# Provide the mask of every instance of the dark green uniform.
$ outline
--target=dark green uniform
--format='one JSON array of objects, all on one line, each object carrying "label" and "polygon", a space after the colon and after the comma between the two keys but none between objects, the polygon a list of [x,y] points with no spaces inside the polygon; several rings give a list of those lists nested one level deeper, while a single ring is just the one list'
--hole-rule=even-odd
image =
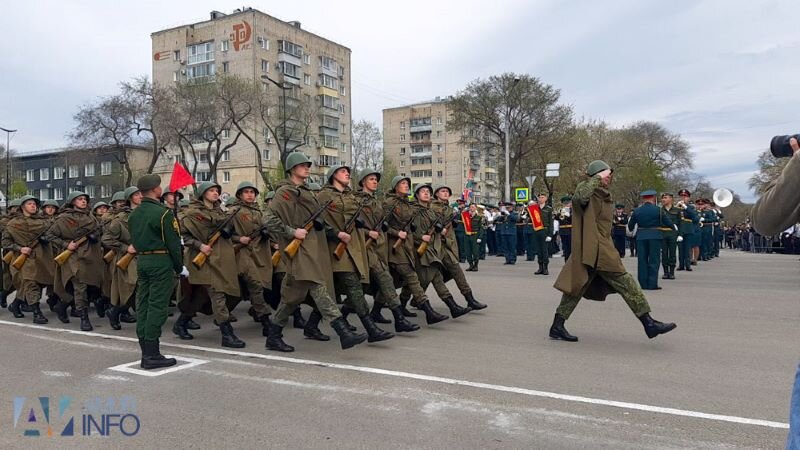
[{"label": "dark green uniform", "polygon": [[684,239],[679,243],[678,262],[678,271],[685,270],[691,271],[692,249],[695,238],[695,227],[699,219],[694,205],[688,204],[681,212],[679,228],[679,236]]},{"label": "dark green uniform", "polygon": [[548,238],[552,239],[553,233],[553,208],[548,204],[540,206],[541,214],[541,219],[545,228],[534,232],[536,243],[537,258],[540,266],[537,273],[541,274],[547,272],[549,263],[549,245],[550,243]]},{"label": "dark green uniform", "polygon": [[160,336],[162,327],[167,318],[167,307],[175,286],[175,276],[181,272],[183,267],[178,222],[168,208],[156,200],[145,197],[140,205],[130,213],[128,220],[131,236],[131,242],[137,252],[137,270],[138,276],[136,296],[137,300],[137,336],[146,341],[156,341]]},{"label": "dark green uniform", "polygon": [[[661,253],[662,257],[662,267],[664,271],[663,279],[674,279],[674,274],[677,259],[676,255],[677,249],[677,240],[679,233],[674,227],[662,227],[662,249]],[[683,210],[675,206],[668,209],[663,206],[660,209],[661,214],[668,216],[671,222],[676,226],[680,224]]]},{"label": "dark green uniform", "polygon": [[[661,209],[654,204],[646,202],[632,212],[628,225],[628,229],[633,230],[634,226],[638,224],[637,238],[638,270],[638,279],[642,289],[651,290],[660,289],[657,284],[663,228],[673,228],[673,224],[667,215],[662,214]],[[644,196],[652,192],[652,196],[655,196],[655,191],[645,191]]]},{"label": "dark green uniform", "polygon": [[477,210],[474,215],[471,215],[471,224],[472,232],[466,232],[466,258],[474,272],[478,270],[479,252],[479,245],[484,244],[480,238],[483,233],[484,226],[483,225],[483,217]]}]

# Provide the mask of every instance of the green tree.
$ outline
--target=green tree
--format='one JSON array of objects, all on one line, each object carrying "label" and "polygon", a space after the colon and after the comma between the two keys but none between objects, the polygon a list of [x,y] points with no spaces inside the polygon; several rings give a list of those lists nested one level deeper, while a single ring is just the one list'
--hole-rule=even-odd
[{"label": "green tree", "polygon": [[10,198],[19,198],[27,194],[28,190],[26,182],[22,180],[15,180],[11,185],[9,189],[11,194]]},{"label": "green tree", "polygon": [[396,167],[394,165],[390,160],[384,157],[383,162],[383,169],[381,179],[379,186],[379,190],[384,193],[391,191],[391,180],[399,174]]}]

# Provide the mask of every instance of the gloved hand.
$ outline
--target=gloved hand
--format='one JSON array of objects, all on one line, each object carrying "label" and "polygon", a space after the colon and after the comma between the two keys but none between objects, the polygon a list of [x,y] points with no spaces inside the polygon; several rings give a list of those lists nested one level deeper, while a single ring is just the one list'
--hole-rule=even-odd
[{"label": "gloved hand", "polygon": [[477,239],[477,243],[481,244],[480,243],[483,241],[481,239]]},{"label": "gloved hand", "polygon": [[189,276],[189,272],[187,267],[185,266],[184,265],[179,275],[182,277],[187,277]]},{"label": "gloved hand", "polygon": [[550,242],[552,241],[552,237],[548,236],[547,236],[545,240],[547,241],[545,242]]},{"label": "gloved hand", "polygon": [[683,242],[684,238],[682,236],[678,236],[677,238],[677,242],[679,243]]}]

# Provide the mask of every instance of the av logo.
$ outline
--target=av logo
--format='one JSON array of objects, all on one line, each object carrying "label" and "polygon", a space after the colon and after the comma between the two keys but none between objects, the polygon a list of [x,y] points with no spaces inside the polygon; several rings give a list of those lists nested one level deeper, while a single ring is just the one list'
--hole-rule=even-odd
[{"label": "av logo", "polygon": [[235,51],[243,50],[249,48],[250,44],[249,44],[252,32],[250,24],[246,21],[241,21],[243,22],[233,25],[233,32],[230,37],[231,37],[233,45]]},{"label": "av logo", "polygon": [[[66,411],[72,403],[72,398],[67,396],[62,396],[58,398],[57,407],[57,417],[52,416],[50,397],[41,397],[29,399],[25,397],[15,397],[13,407],[13,416],[14,428],[23,428],[23,436],[38,437],[45,435],[52,438],[54,434],[52,422],[64,423],[64,415]],[[74,436],[74,417],[69,417],[68,422],[60,432],[60,436]]]}]

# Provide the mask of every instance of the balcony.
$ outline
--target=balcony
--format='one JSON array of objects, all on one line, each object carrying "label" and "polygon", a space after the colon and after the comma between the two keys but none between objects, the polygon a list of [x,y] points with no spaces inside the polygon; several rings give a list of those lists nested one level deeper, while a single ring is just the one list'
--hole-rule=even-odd
[{"label": "balcony", "polygon": [[412,124],[409,128],[411,133],[420,132],[431,132],[432,130],[432,125],[429,123],[425,124],[418,124],[416,125]]},{"label": "balcony", "polygon": [[430,136],[426,137],[428,138],[416,139],[411,139],[409,143],[413,146],[423,146],[430,147],[432,146],[432,142],[430,138]]}]

